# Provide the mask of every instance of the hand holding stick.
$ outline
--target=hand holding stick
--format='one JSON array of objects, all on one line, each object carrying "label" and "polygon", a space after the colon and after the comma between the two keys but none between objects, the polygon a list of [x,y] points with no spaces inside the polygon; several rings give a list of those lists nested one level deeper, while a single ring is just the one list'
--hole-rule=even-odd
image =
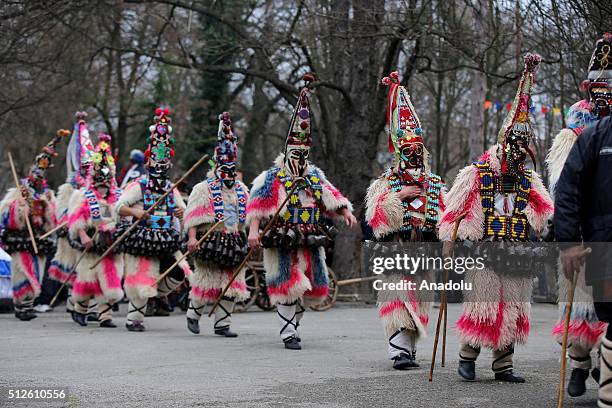
[{"label": "hand holding stick", "polygon": [[[428,377],[428,381],[432,383],[438,344],[440,333],[441,322],[444,321],[442,352],[442,366],[444,366],[445,360],[447,316],[447,295],[445,290],[443,290],[440,295],[440,305],[436,328],[436,331],[434,339],[434,343],[430,368]],[[449,256],[452,256],[454,251],[454,244],[457,238],[460,223],[464,217],[462,216],[456,220],[454,226],[451,237],[451,244]],[[447,271],[444,272],[444,283],[448,279]]]},{"label": "hand holding stick", "polygon": [[[179,264],[183,260],[193,252],[188,250],[183,254],[168,268],[162,273],[156,281],[156,285]],[[224,220],[219,220],[200,238],[197,242],[196,248],[214,231],[216,227],[220,225]]]},{"label": "hand holding stick", "polygon": [[[210,311],[208,315],[210,317],[231,285],[254,252],[256,248],[252,245],[251,247],[241,263],[238,266],[235,270],[231,278],[217,298]],[[294,180],[294,185],[273,216],[268,222],[259,236],[260,241],[263,237],[274,224],[280,213],[285,206],[288,201],[299,185],[301,177]]]},{"label": "hand holding stick", "polygon": [[[8,156],[10,165],[14,181],[16,188],[20,195],[22,199],[24,199],[27,204],[27,199],[22,192],[21,185],[19,181],[13,160],[11,153],[9,151]],[[38,250],[35,237],[33,231],[29,217],[29,214],[26,214],[25,219],[26,224],[27,228],[33,248],[35,254],[38,254]]]},{"label": "hand holding stick", "polygon": [[[181,183],[198,167],[206,160],[207,160],[209,155],[205,154],[178,180],[161,196],[156,200],[154,204],[145,211],[144,212],[145,216],[147,216],[154,211],[156,207],[164,201],[169,194],[173,192],[176,187]],[[113,243],[100,257],[91,267],[91,270],[100,263],[104,257],[111,253],[115,249],[138,225],[140,220],[136,220],[123,234],[116,239]]]},{"label": "hand holding stick", "polygon": [[[72,268],[70,273],[56,292],[49,305],[52,308],[56,300],[68,281],[69,281],[71,277],[76,271],[77,267],[85,256],[89,249],[89,248],[85,247],[77,259],[75,263]],[[99,227],[95,232],[90,241],[95,241],[99,232],[100,232]]]},{"label": "hand holding stick", "polygon": [[[578,275],[578,271],[572,271],[573,273],[571,277],[567,303],[565,310],[564,323],[564,330],[562,340],[561,362],[560,369],[557,406],[558,408],[562,408],[564,403],[565,383],[565,376],[567,360],[566,355],[567,355],[569,328],[575,291]],[[592,249],[590,248],[586,248],[581,252],[581,257],[583,257],[587,254],[591,253]],[[569,273],[564,271],[565,274]]]}]

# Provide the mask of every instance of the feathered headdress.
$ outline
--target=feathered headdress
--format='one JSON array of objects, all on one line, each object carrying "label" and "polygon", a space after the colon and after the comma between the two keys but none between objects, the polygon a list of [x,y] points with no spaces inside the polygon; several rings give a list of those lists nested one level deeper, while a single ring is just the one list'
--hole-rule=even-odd
[{"label": "feathered headdress", "polygon": [[70,135],[70,131],[63,129],[59,129],[54,137],[42,148],[40,153],[36,155],[33,166],[30,171],[30,176],[35,175],[39,177],[43,177],[45,172],[49,168],[54,166],[51,163],[52,158],[58,156],[56,149],[57,146],[63,138],[65,138]]}]

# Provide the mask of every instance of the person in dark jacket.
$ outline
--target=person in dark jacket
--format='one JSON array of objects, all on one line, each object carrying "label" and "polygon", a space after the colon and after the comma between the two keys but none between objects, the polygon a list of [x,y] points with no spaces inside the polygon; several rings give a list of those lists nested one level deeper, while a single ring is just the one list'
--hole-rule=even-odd
[{"label": "person in dark jacket", "polygon": [[[579,272],[582,264],[586,263],[585,282],[592,287],[595,309],[598,319],[607,323],[612,322],[612,251],[607,250],[608,246],[600,243],[612,242],[612,117],[608,116],[587,128],[577,140],[569,154],[557,185],[555,201],[554,227],[556,240],[560,242],[562,249],[560,258],[565,276],[571,280],[574,274]],[[610,324],[601,345],[600,383],[598,407],[612,407],[612,330]],[[592,242],[599,243],[592,246],[592,252],[589,256],[580,242]]]}]

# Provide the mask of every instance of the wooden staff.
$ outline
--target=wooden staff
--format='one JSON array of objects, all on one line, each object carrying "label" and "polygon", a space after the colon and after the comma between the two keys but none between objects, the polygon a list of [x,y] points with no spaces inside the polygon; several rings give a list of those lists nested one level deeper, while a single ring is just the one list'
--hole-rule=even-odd
[{"label": "wooden staff", "polygon": [[[168,268],[164,271],[156,281],[156,285],[168,274],[183,260],[190,255],[191,251],[187,250],[185,254],[181,254],[181,256]],[[199,246],[214,230],[217,226],[221,224],[224,220],[219,220],[198,240],[196,245]]]},{"label": "wooden staff", "polygon": [[[67,277],[62,283],[60,287],[56,292],[49,305],[52,308],[56,300],[68,281],[69,281],[72,275],[76,272],[76,268],[85,256],[89,249],[85,247],[82,252],[77,259],[71,270],[70,274]],[[94,233],[93,237],[90,239],[93,241],[96,239],[99,232],[99,227]]]},{"label": "wooden staff", "polygon": [[[156,207],[164,201],[169,194],[173,192],[176,187],[181,183],[198,167],[206,160],[207,160],[209,155],[205,154],[178,180],[161,196],[155,201],[153,205],[146,210],[143,216],[149,215]],[[116,239],[113,243],[93,264],[90,269],[92,269],[100,263],[102,259],[114,250],[118,244],[122,242],[138,225],[141,219],[137,219],[132,224],[123,234]]]},{"label": "wooden staff", "polygon": [[[27,202],[27,198],[23,194],[12,157],[11,153],[8,151],[8,156],[13,177],[16,188],[20,195],[23,200]],[[33,248],[35,254],[38,254],[38,249],[29,217],[29,214],[26,214],[25,219],[26,224],[27,228]]]},{"label": "wooden staff", "polygon": [[[564,321],[564,330],[562,340],[561,365],[560,366],[560,375],[558,393],[558,400],[557,407],[562,408],[564,403],[565,383],[565,376],[567,359],[566,358],[568,342],[569,328],[574,296],[579,271],[575,271],[570,282],[570,286],[568,294],[568,300],[565,312]],[[581,257],[592,252],[591,248],[587,248],[582,251]]]},{"label": "wooden staff", "polygon": [[[235,270],[232,276],[220,294],[217,298],[210,311],[208,317],[212,316],[214,311],[229,288],[240,272],[245,265],[248,260],[254,252],[256,248],[251,247],[243,260]],[[263,230],[259,236],[260,242],[263,237],[273,225],[280,213],[283,208],[288,201],[290,197],[295,191],[299,185],[298,182],[303,180],[303,176],[295,179],[293,188],[289,192],[286,197],[273,216],[266,225]]]},{"label": "wooden staff", "polygon": [[[436,356],[442,321],[444,321],[442,352],[442,366],[444,366],[445,358],[447,323],[447,299],[446,292],[444,289],[441,294],[441,299],[434,340],[434,344],[432,352],[432,356],[430,368],[427,381],[432,382]],[[451,237],[451,241],[453,246],[453,253],[454,251],[454,243],[457,239],[458,229],[463,217],[459,217],[455,222]],[[447,273],[445,270],[444,279],[445,283],[447,279]]]},{"label": "wooden staff", "polygon": [[45,239],[49,237],[64,227],[67,226],[68,222],[66,221],[65,221],[58,225],[54,228],[40,236],[39,239],[41,240]]}]

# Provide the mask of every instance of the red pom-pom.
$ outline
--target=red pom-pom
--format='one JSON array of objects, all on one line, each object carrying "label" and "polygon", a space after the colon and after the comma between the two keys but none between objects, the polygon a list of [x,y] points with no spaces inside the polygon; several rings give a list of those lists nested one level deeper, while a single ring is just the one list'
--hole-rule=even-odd
[{"label": "red pom-pom", "polygon": [[162,110],[162,111],[164,115],[169,115],[169,110],[167,107]]},{"label": "red pom-pom", "polygon": [[383,77],[381,81],[382,84],[388,86],[391,84],[391,79],[388,77]]},{"label": "red pom-pom", "polygon": [[105,133],[100,133],[99,136],[99,140],[102,141],[110,143],[112,141],[112,137],[109,135]]},{"label": "red pom-pom", "polygon": [[169,153],[171,157],[174,157],[175,153],[174,149],[170,149],[170,152]]},{"label": "red pom-pom", "polygon": [[398,71],[394,71],[390,73],[390,77],[397,82],[399,82],[399,73]]},{"label": "red pom-pom", "polygon": [[309,72],[304,74],[302,79],[306,82],[311,82],[315,81],[315,79],[314,74]]},{"label": "red pom-pom", "polygon": [[529,72],[536,72],[542,59],[541,56],[537,54],[527,53],[524,57],[525,69]]},{"label": "red pom-pom", "polygon": [[151,153],[151,151],[149,148],[145,150],[144,155],[147,158],[149,158]]},{"label": "red pom-pom", "polygon": [[163,111],[161,107],[157,108],[156,107],[155,114],[156,116],[160,116]]},{"label": "red pom-pom", "polygon": [[580,87],[581,90],[585,91],[589,90],[591,84],[589,80],[585,80],[581,82]]},{"label": "red pom-pom", "polygon": [[302,130],[306,130],[308,127],[308,123],[305,121],[304,121],[300,123],[300,127]]}]

